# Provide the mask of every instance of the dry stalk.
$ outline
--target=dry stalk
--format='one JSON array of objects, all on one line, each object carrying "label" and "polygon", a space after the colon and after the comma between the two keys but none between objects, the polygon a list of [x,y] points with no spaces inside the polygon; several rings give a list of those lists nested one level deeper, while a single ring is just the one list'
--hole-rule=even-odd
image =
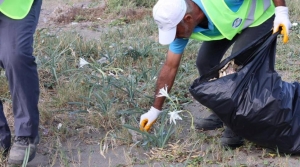
[{"label": "dry stalk", "polygon": [[[234,63],[234,59],[230,61],[223,67],[223,68],[219,70],[219,78],[235,73],[241,69],[242,68],[241,64],[240,66]],[[218,78],[213,78],[208,81],[211,81],[216,79]]]},{"label": "dry stalk", "polygon": [[179,143],[179,140],[175,143],[168,144],[166,148],[152,148],[149,153],[144,153],[152,160],[164,160],[169,159],[175,162],[181,163],[189,159],[190,158],[196,158],[200,156],[204,156],[205,154],[205,152],[201,151],[200,147],[197,147],[196,149],[192,146],[196,143],[185,142],[183,143]]}]

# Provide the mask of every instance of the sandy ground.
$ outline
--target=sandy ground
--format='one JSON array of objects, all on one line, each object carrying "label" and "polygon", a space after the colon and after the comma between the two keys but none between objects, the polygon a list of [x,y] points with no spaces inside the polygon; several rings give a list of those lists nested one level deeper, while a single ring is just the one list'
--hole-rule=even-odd
[{"label": "sandy ground", "polygon": [[[135,157],[140,160],[147,158],[143,150],[135,147],[125,146],[119,146],[108,150],[108,152],[103,155],[101,155],[100,147],[98,143],[93,143],[88,145],[75,138],[71,138],[68,143],[60,143],[61,148],[57,148],[61,152],[53,152],[53,154],[47,154],[49,148],[46,144],[40,145],[35,159],[27,165],[32,167],[39,166],[66,166],[57,159],[64,159],[66,163],[73,164],[70,166],[95,166],[99,167],[118,166],[131,166],[128,164],[134,164],[131,157]],[[70,4],[82,6],[87,5],[88,2],[83,3],[78,0],[66,1],[61,2],[61,0],[48,0],[43,3],[38,29],[47,28],[51,27],[54,32],[63,31],[76,31],[81,34],[85,38],[90,39],[94,38],[104,30],[100,26],[93,30],[86,28],[93,23],[70,23],[62,25],[58,25],[51,20],[57,14],[56,11],[59,7],[66,9],[65,6],[70,6]],[[242,154],[237,157],[237,161],[240,162],[252,161],[253,166],[264,166],[262,162],[267,161],[271,162],[278,161],[285,161],[285,157],[260,159],[261,151],[253,151],[250,157],[248,153]],[[209,115],[209,112],[202,106],[199,103],[195,102],[186,107],[195,117],[205,117]],[[299,157],[293,157],[288,160],[288,166],[299,166]],[[159,162],[155,162],[150,164],[134,165],[132,166],[152,166],[159,167],[164,165]],[[169,164],[165,166],[183,166],[183,164]],[[92,137],[99,137],[98,134],[92,134]],[[64,152],[65,157],[59,157]],[[209,132],[213,134],[218,132]],[[58,157],[55,161],[54,157]]]},{"label": "sandy ground", "polygon": [[[75,8],[87,8],[89,4],[91,4],[90,0],[85,1],[75,0],[68,0],[61,2],[63,1],[55,0],[48,0],[46,1],[44,0],[42,6],[41,12],[38,25],[38,29],[49,28],[51,29],[53,33],[58,33],[64,31],[76,32],[81,35],[84,39],[97,39],[98,36],[105,30],[104,26],[96,24],[92,22],[86,21],[88,22],[81,22],[79,23],[75,21],[74,22],[66,23],[57,23],[58,18],[66,13],[70,13],[69,11],[72,7]],[[104,0],[100,0],[97,5],[99,8],[99,10],[104,10],[100,8],[105,7],[105,5]],[[101,19],[103,18],[99,17],[95,19]],[[93,29],[89,28],[93,26]]]},{"label": "sandy ground", "polygon": [[[99,143],[89,144],[84,143],[81,141],[75,138],[70,139],[68,143],[60,143],[61,147],[56,150],[60,150],[49,155],[49,150],[47,150],[47,144],[40,145],[35,159],[27,165],[30,167],[41,166],[52,166],[54,167],[65,166],[61,160],[62,159],[70,165],[73,166],[110,167],[125,167],[129,166],[140,167],[159,167],[170,166],[183,167],[184,163],[172,163],[160,162],[142,163],[143,160],[147,160],[148,156],[143,153],[147,152],[141,148],[139,148],[132,146],[119,146],[109,149],[102,155]],[[275,158],[269,157],[262,158],[262,149],[252,149],[249,151],[239,151],[239,154],[235,157],[228,160],[229,166],[236,166],[243,167],[239,164],[247,164],[252,167],[265,167],[264,163],[268,161],[268,166],[279,166],[283,167],[287,166],[292,167],[299,167],[300,156],[295,156],[287,157],[283,155]],[[195,119],[208,116],[210,113],[206,108],[197,102],[193,102],[186,107],[185,109],[191,112]],[[213,136],[220,135],[221,131],[207,131],[205,135]],[[94,133],[89,137],[96,139],[105,134]],[[220,165],[212,164],[211,166],[224,166]]]}]

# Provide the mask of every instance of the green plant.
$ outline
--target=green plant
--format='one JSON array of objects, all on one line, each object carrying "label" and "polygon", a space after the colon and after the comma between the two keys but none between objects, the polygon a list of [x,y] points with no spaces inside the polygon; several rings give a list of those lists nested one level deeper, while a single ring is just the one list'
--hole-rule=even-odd
[{"label": "green plant", "polygon": [[30,151],[30,147],[27,147],[25,151],[25,154],[24,159],[22,165],[22,167],[26,167],[29,159]]},{"label": "green plant", "polygon": [[[165,88],[161,88],[157,97],[166,97],[168,101],[169,99],[170,105],[170,106],[168,110],[161,113],[159,119],[156,123],[160,126],[158,128],[154,128],[153,133],[149,133],[145,131],[142,131],[139,129],[127,124],[123,125],[124,127],[135,131],[142,135],[143,139],[141,143],[142,146],[147,149],[154,147],[164,148],[167,144],[171,136],[174,134],[176,126],[176,120],[182,120],[182,118],[178,114],[184,111],[180,110],[179,109],[179,103],[177,99],[178,98],[173,98],[169,96],[167,88],[167,86],[163,87]],[[191,115],[191,129],[194,129],[193,121],[193,117],[190,112],[185,110],[187,112]]]}]

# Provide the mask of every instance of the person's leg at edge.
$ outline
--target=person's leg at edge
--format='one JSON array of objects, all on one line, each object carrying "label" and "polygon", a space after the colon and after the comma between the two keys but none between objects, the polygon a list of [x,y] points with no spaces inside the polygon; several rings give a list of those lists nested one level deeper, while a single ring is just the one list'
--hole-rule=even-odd
[{"label": "person's leg at edge", "polygon": [[1,64],[5,70],[7,79],[8,79],[10,91],[12,98],[14,117],[15,122],[14,126],[15,130],[15,138],[8,157],[8,163],[13,164],[22,164],[25,154],[26,148],[30,148],[29,162],[35,157],[36,147],[39,140],[38,132],[39,120],[38,102],[39,96],[39,83],[37,70],[37,66],[35,62],[35,57],[32,55],[33,51],[33,36],[38,22],[42,1],[43,0],[35,0],[29,13],[24,19],[18,20],[14,20],[7,17],[1,21],[0,40],[0,46],[1,54],[0,56]]},{"label": "person's leg at edge", "polygon": [[0,102],[0,154],[6,155],[10,147],[11,143],[11,133],[6,119],[3,110],[3,106],[1,100]]},{"label": "person's leg at edge", "polygon": [[[0,101],[0,154],[6,155],[6,154],[9,149],[11,145],[11,132],[8,125],[7,120],[4,114],[2,101]],[[6,16],[0,13],[0,38],[2,35],[1,30],[5,29],[4,28],[2,23],[2,19],[6,17]],[[0,43],[0,58],[3,54],[3,49],[1,47],[1,41]],[[2,64],[0,62],[0,66],[3,68]]]}]

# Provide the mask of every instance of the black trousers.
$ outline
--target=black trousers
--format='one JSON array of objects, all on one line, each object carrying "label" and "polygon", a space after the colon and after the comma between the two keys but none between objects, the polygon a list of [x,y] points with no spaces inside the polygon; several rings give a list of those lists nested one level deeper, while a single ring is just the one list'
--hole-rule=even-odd
[{"label": "black trousers", "polygon": [[[42,0],[35,0],[28,15],[24,19],[18,20],[11,19],[0,12],[0,65],[5,71],[6,78],[8,79],[9,87],[12,99],[14,118],[15,136],[25,136],[34,138],[38,135],[39,117],[38,105],[39,93],[39,82],[37,70],[37,66],[35,62],[35,58],[33,55],[33,36],[35,32],[39,17],[41,8]],[[11,133],[6,119],[4,115],[2,102],[0,100],[0,145],[5,149],[9,148],[11,144]]]},{"label": "black trousers", "polygon": [[208,72],[210,69],[219,64],[222,59],[222,58],[231,45],[234,44],[232,49],[232,53],[234,53],[238,51],[253,41],[264,35],[271,30],[273,26],[274,16],[273,16],[267,20],[262,24],[256,27],[249,27],[245,29],[241,32],[242,33],[237,35],[231,40],[225,39],[214,41],[209,41],[203,42],[199,50],[196,62],[196,65],[198,69],[199,74],[202,75]]}]

